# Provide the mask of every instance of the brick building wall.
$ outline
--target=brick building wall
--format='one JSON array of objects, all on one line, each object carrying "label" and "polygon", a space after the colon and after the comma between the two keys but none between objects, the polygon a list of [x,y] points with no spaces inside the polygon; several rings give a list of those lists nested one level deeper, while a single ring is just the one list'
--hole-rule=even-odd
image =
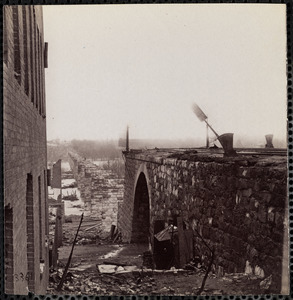
[{"label": "brick building wall", "polygon": [[[5,242],[5,292],[13,294],[26,294],[30,291],[39,294],[45,293],[48,280],[48,247],[46,247],[46,237],[48,233],[47,218],[47,169],[45,91],[44,78],[44,51],[45,47],[43,39],[43,19],[41,6],[27,6],[4,6],[3,11],[4,22],[3,43],[3,89],[4,97],[3,101],[4,165]],[[44,259],[45,267],[44,272],[40,274],[40,264]]]},{"label": "brick building wall", "polygon": [[[169,220],[175,220],[178,216],[182,217],[187,228],[195,228],[211,246],[215,246],[215,269],[221,267],[226,273],[239,272],[244,272],[247,260],[254,270],[257,266],[263,269],[265,276],[273,275],[272,292],[280,293],[282,274],[283,251],[289,255],[283,240],[286,222],[287,190],[287,164],[286,157],[251,157],[225,158],[195,155],[192,159],[177,157],[173,155],[163,155],[158,152],[133,152],[125,153],[126,161],[124,202],[119,212],[118,229],[122,232],[123,242],[135,241],[139,231],[145,230],[146,221],[140,222],[136,219],[138,214],[136,210],[146,210],[143,206],[137,204],[144,201],[143,197],[136,198],[136,194],[139,189],[138,185],[143,185],[147,188],[149,197],[149,229],[151,242],[153,242],[153,227],[156,220],[164,220],[166,225]],[[206,249],[201,240],[197,239],[194,244],[200,253],[205,253]],[[139,183],[140,174],[144,174],[145,180]]]}]

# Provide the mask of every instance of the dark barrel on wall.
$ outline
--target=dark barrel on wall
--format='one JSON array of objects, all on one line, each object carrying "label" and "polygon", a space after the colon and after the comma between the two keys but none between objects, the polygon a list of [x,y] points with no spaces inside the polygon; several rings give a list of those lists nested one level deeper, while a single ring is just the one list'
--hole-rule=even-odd
[{"label": "dark barrel on wall", "polygon": [[235,156],[237,155],[235,150],[233,148],[233,133],[226,133],[219,136],[218,139],[222,146],[224,150],[224,156]]}]

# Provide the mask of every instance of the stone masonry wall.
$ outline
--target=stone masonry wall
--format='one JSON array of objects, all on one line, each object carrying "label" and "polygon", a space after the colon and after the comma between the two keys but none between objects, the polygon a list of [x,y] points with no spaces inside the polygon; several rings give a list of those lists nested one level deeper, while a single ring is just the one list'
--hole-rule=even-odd
[{"label": "stone masonry wall", "polygon": [[[5,228],[11,229],[5,232],[5,293],[27,294],[28,290],[40,294],[45,293],[48,281],[48,248],[46,242],[47,228],[47,166],[45,100],[44,71],[44,58],[43,23],[42,8],[38,6],[4,6],[3,11],[4,22],[3,43],[3,111],[4,157],[4,184]],[[45,262],[44,274],[40,274],[40,262],[42,258]]]},{"label": "stone masonry wall", "polygon": [[117,226],[117,221],[118,209],[119,203],[123,201],[124,180],[117,178],[117,176],[108,170],[97,169],[93,175],[92,179],[91,198],[91,211],[90,209],[91,216],[97,217],[101,217],[102,221],[102,231],[108,234],[111,228],[111,224]]},{"label": "stone masonry wall", "polygon": [[[286,158],[241,158],[229,159],[205,157],[195,157],[192,162],[179,157],[175,158],[171,156],[163,158],[157,156],[149,157],[143,154],[131,153],[126,154],[125,191],[124,202],[119,213],[119,228],[122,232],[124,242],[131,241],[134,189],[138,170],[144,169],[147,174],[151,206],[150,214],[151,232],[154,221],[160,219],[167,221],[178,216],[182,216],[188,228],[196,228],[210,245],[215,247],[216,255],[215,268],[222,267],[225,272],[244,272],[247,260],[254,269],[260,267],[266,276],[273,274],[273,291],[279,292],[282,270],[282,257],[285,205],[287,205],[287,181]],[[199,239],[195,244],[200,253],[205,252]]]},{"label": "stone masonry wall", "polygon": [[110,170],[105,170],[99,167],[98,167],[88,160],[85,160],[75,153],[69,153],[70,161],[70,165],[81,193],[81,197],[85,202],[85,215],[87,215],[101,220],[101,229],[103,234],[108,234],[111,228],[111,224],[117,226],[118,205],[123,201],[124,180],[120,178]]},{"label": "stone masonry wall", "polygon": [[95,167],[92,163],[88,161],[83,159],[82,157],[77,154],[73,152],[69,152],[69,161],[70,167],[73,173],[73,175],[76,181],[81,194],[81,197],[85,204],[85,210],[89,212],[91,205],[91,193],[92,179],[91,172],[90,170],[95,168]]}]

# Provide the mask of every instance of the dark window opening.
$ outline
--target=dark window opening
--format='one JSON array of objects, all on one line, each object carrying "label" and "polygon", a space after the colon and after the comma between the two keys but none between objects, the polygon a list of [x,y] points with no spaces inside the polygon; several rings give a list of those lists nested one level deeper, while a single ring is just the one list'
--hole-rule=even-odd
[{"label": "dark window opening", "polygon": [[42,249],[43,247],[42,230],[42,203],[41,186],[41,176],[38,176],[38,193],[39,211],[39,247],[40,259],[42,259],[43,253]]},{"label": "dark window opening", "polygon": [[28,287],[30,291],[34,291],[35,286],[34,285],[33,275],[35,271],[34,268],[34,242],[35,244],[34,237],[34,216],[33,183],[33,177],[31,174],[27,174],[27,179],[26,200],[26,209],[27,231],[27,256],[28,270],[28,274],[31,276],[28,276]]},{"label": "dark window opening", "polygon": [[5,282],[5,292],[8,294],[13,294],[14,290],[14,279],[13,272],[14,274],[13,255],[13,209],[9,206],[5,206],[4,215],[4,260]]}]

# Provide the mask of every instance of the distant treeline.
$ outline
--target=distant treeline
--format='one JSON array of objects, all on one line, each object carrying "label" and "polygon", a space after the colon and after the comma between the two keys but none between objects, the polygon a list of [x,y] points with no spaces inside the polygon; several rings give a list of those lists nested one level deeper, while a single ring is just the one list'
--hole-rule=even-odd
[{"label": "distant treeline", "polygon": [[97,159],[105,159],[109,160],[121,157],[121,151],[118,147],[118,145],[117,140],[109,140],[105,141],[99,140],[72,140],[71,143],[71,148],[77,152],[82,156],[86,158]]},{"label": "distant treeline", "polygon": [[[173,139],[175,140],[167,139],[129,139],[129,148],[132,149],[140,149],[167,148],[189,148],[198,147],[205,144],[205,140],[202,142],[190,139]],[[126,146],[126,140],[122,138],[120,138],[118,142],[118,145],[123,148],[127,147]]]},{"label": "distant treeline", "polygon": [[[113,140],[77,140],[75,139],[71,141],[64,141],[56,140],[48,141],[48,162],[54,162],[61,158],[67,160],[67,152],[72,150],[75,151],[85,158],[96,160],[111,160],[122,157],[122,150],[125,150],[126,144],[125,139]],[[129,139],[129,149],[149,149],[157,147],[158,148],[174,148],[205,147],[205,141],[204,137],[201,139],[177,139],[171,140],[163,139],[159,140],[153,139]],[[256,137],[240,136],[235,133],[234,140],[234,148],[264,148],[266,143],[265,136]],[[273,138],[273,144],[275,148],[286,148],[286,141],[280,140],[277,136]],[[221,147],[220,143],[212,140],[212,137],[210,140],[210,146],[213,146],[215,142],[220,147]]]}]

